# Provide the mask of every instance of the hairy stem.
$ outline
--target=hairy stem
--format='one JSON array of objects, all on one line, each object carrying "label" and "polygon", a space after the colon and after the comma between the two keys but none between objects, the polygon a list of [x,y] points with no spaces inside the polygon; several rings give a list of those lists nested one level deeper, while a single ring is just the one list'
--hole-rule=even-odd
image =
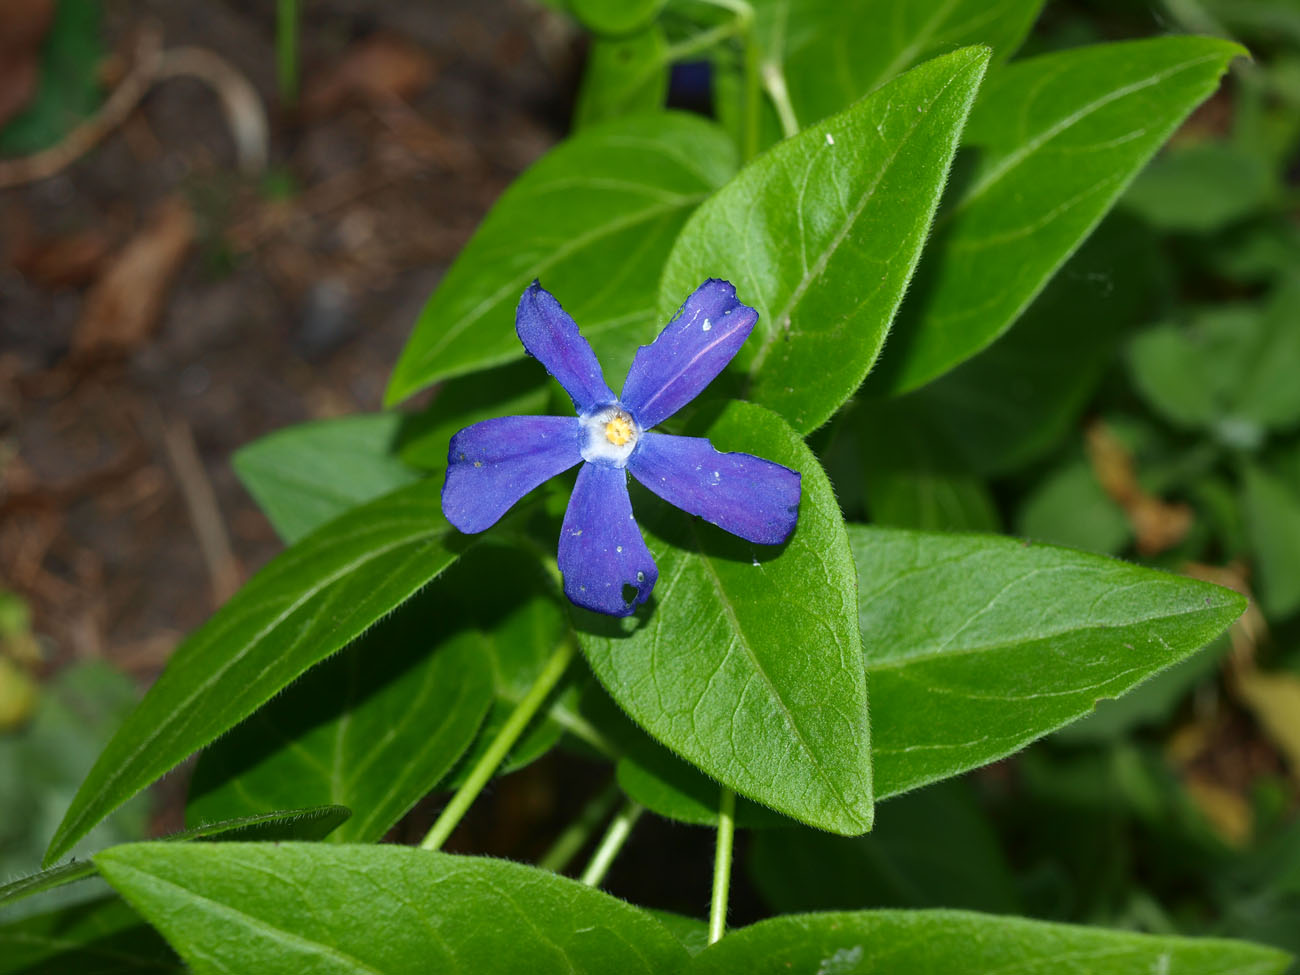
[{"label": "hairy stem", "polygon": [[644,807],[633,800],[629,800],[611,822],[580,879],[582,883],[594,887],[599,886],[627,839],[634,825],[644,811]]},{"label": "hairy stem", "polygon": [[735,827],[735,792],[723,786],[720,790],[716,848],[708,940],[710,944],[720,941],[725,931]]},{"label": "hairy stem", "polygon": [[560,835],[538,863],[540,868],[557,872],[563,871],[579,851],[584,847],[599,825],[612,811],[621,793],[616,783],[611,782],[585,805],[577,817]]},{"label": "hairy stem", "polygon": [[459,789],[454,794],[420,845],[424,850],[437,850],[442,846],[501,764],[566,670],[574,654],[575,646],[572,638],[566,638],[552,655],[526,696],[519,702]]}]

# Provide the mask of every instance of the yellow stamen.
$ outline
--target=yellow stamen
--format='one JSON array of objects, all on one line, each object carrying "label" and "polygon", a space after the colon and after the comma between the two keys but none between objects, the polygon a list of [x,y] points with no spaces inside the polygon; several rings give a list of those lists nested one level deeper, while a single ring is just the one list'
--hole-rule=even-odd
[{"label": "yellow stamen", "polygon": [[624,446],[633,437],[633,428],[629,418],[623,414],[617,414],[605,425],[605,434],[608,441],[615,446]]}]

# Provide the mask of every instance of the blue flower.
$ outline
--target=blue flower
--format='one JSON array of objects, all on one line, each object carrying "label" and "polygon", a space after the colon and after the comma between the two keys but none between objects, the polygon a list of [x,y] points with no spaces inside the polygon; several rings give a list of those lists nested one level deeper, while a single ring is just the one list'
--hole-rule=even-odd
[{"label": "blue flower", "polygon": [[634,520],[627,485],[627,472],[664,500],[754,543],[784,543],[796,526],[801,475],[776,463],[742,453],[721,453],[706,439],[650,432],[696,397],[727,366],[754,327],[758,312],[738,301],[732,284],[712,278],[697,288],[651,345],[639,347],[619,398],[608,388],[593,350],[558,301],[535,281],[525,290],[517,310],[516,330],[526,350],[541,362],[572,398],[578,417],[516,416],[489,419],[461,430],[451,440],[441,506],[447,519],[462,532],[477,533],[489,528],[524,495],[552,477],[583,463],[562,524],[557,558],[567,597],[578,606],[615,616],[627,616],[649,597],[659,572]]}]

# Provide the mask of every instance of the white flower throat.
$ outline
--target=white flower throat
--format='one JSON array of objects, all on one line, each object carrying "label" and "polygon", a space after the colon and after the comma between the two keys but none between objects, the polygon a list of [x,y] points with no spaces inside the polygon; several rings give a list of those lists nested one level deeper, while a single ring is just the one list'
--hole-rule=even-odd
[{"label": "white flower throat", "polygon": [[617,403],[595,410],[581,417],[582,439],[581,456],[588,462],[602,461],[624,468],[643,431],[629,412]]}]

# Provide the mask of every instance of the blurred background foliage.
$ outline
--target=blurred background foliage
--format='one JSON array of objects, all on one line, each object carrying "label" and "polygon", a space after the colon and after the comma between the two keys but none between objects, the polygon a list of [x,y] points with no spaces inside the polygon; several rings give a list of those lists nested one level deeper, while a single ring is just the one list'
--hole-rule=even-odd
[{"label": "blurred background foliage", "polygon": [[[1010,332],[970,362],[922,389],[888,402],[863,395],[813,437],[849,518],[940,531],[1004,531],[1190,573],[1252,594],[1252,608],[1223,640],[1010,760],[884,803],[873,835],[847,840],[800,828],[755,829],[745,855],[752,890],[739,901],[742,913],[873,907],[959,907],[1160,932],[1221,933],[1300,950],[1300,400],[1300,7],[1298,0],[1061,0],[1049,3],[1021,56],[1101,40],[1183,30],[1237,38],[1253,51],[1128,191],[1124,200]],[[135,698],[136,680],[152,672],[115,654],[70,653],[46,600],[22,579],[1,578],[18,592],[0,591],[0,879],[29,871],[102,743]],[[445,263],[504,181],[564,127],[554,104],[573,104],[575,125],[664,101],[698,108],[710,78],[727,84],[726,52],[703,62],[698,17],[685,29],[671,6],[650,28],[654,4],[631,25],[614,23],[572,57],[573,87],[539,109],[517,84],[503,93],[546,119],[543,132],[468,199],[466,217],[439,254],[405,258]],[[107,57],[101,5],[93,0],[34,3],[0,38],[7,56],[0,80],[0,154],[16,157],[55,145],[103,102]],[[372,47],[301,85],[309,109],[386,82],[405,99],[428,84],[432,69],[406,46]],[[347,275],[319,279],[290,288],[294,361],[314,363],[346,346],[337,317],[359,315]],[[227,181],[211,173],[184,183],[208,280],[237,280],[255,248],[216,233],[236,210]],[[305,50],[331,45],[291,5],[256,22],[280,60],[258,83],[298,97],[299,29]],[[407,301],[381,354],[355,367],[374,374],[342,408],[308,409],[232,435],[244,438],[301,418],[374,407],[387,365],[413,316]],[[293,207],[315,174],[299,155],[273,162],[254,192],[257,207]],[[659,829],[643,830],[611,878],[619,892],[637,890],[637,872],[660,868],[652,843],[689,843]],[[147,802],[136,801],[98,829],[88,850],[151,832]],[[510,854],[512,834],[545,828],[525,815],[477,846]],[[529,14],[514,31],[573,30],[567,13]],[[449,170],[482,162],[451,141],[429,150]],[[413,425],[400,456],[420,468],[419,426],[437,427],[437,408]],[[155,825],[178,817],[176,790],[159,795]],[[186,501],[184,448],[166,453]],[[231,442],[208,441],[209,466],[224,465]],[[612,8],[573,1],[580,16],[599,21]],[[275,538],[263,528],[248,560],[264,558]],[[485,103],[464,99],[445,112],[482,110]],[[7,483],[13,516],[24,481]],[[310,113],[276,120],[291,133]],[[224,502],[234,479],[216,475]],[[93,896],[85,884],[56,896]],[[0,470],[22,462],[0,450]],[[215,600],[222,585],[208,560]],[[502,784],[502,804],[521,795]],[[385,125],[413,124],[398,113]],[[424,277],[409,292],[428,293]]]}]

